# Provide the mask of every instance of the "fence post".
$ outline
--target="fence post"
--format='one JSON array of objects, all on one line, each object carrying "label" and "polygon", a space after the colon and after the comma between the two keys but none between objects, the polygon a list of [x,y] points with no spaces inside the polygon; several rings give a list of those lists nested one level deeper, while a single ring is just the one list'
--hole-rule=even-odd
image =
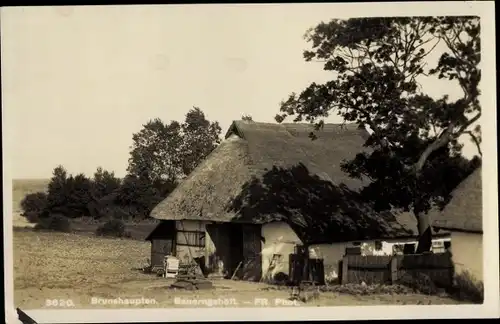
[{"label": "fence post", "polygon": [[448,283],[450,287],[452,287],[454,282],[455,274],[455,267],[453,262],[451,252],[450,254],[449,249],[445,254],[447,257],[449,264],[450,265],[448,274],[449,278]]},{"label": "fence post", "polygon": [[396,255],[394,255],[391,259],[390,265],[391,277],[391,284],[395,284],[397,282],[398,278],[398,259]]},{"label": "fence post", "polygon": [[344,255],[342,263],[342,271],[341,284],[343,285],[348,283],[348,259],[347,255]]}]

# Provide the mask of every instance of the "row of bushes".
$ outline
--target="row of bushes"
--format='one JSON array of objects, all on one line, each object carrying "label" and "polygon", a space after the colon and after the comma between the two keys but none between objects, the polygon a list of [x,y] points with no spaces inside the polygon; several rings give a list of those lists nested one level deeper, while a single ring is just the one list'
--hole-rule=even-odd
[{"label": "row of bushes", "polygon": [[115,177],[113,173],[98,168],[93,178],[88,178],[82,174],[74,176],[68,175],[64,167],[60,166],[54,170],[52,179],[48,185],[48,191],[32,193],[25,196],[21,203],[23,214],[31,223],[44,223],[39,226],[44,226],[53,215],[61,215],[68,218],[76,218],[89,215],[95,219],[110,219],[135,220],[147,218],[152,209],[174,189],[177,184],[167,181],[151,181],[146,177],[128,175],[123,180]]}]

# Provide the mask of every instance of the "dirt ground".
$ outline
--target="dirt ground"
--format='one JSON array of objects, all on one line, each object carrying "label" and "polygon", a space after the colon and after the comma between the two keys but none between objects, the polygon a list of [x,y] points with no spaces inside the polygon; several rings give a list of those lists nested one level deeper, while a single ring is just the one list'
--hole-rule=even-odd
[{"label": "dirt ground", "polygon": [[[56,308],[68,308],[161,307],[236,307],[295,306],[287,301],[290,296],[290,289],[278,290],[267,284],[227,280],[213,280],[214,289],[193,291],[175,290],[168,288],[174,279],[166,279],[143,273],[136,269],[145,266],[150,252],[149,242],[126,239],[114,239],[98,238],[86,235],[38,232],[17,229],[14,233],[14,290],[15,306],[25,309]],[[459,302],[448,298],[415,294],[395,294],[363,295],[342,294],[331,292],[321,292],[319,297],[301,306],[328,306],[410,304],[455,304]],[[132,305],[123,304],[138,299],[142,300]],[[203,303],[197,305],[191,303]]]}]

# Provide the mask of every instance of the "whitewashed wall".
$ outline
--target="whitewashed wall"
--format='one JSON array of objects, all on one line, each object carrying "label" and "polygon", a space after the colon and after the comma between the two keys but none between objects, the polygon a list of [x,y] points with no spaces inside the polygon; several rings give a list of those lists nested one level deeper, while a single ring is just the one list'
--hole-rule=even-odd
[{"label": "whitewashed wall", "polygon": [[452,259],[455,265],[455,270],[457,274],[466,270],[470,272],[479,280],[483,280],[483,235],[478,233],[474,233],[452,232],[452,243],[451,245]]},{"label": "whitewashed wall", "polygon": [[[262,275],[264,279],[271,278],[277,273],[282,272],[289,275],[289,254],[294,253],[295,246],[303,243],[301,241],[289,225],[283,222],[275,222],[262,225],[261,234],[264,239],[262,243]],[[269,270],[269,267],[274,255],[279,255],[279,260],[274,268]]]}]

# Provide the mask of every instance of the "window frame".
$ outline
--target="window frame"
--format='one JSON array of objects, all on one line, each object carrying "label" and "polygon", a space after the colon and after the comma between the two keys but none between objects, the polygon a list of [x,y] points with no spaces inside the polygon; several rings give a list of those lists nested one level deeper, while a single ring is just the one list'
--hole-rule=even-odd
[{"label": "window frame", "polygon": [[[197,247],[202,248],[200,247],[205,247],[206,241],[206,233],[203,231],[177,230],[178,234],[183,236],[183,241],[179,242],[179,237],[178,235],[176,242],[177,240],[176,245],[185,246]],[[193,235],[194,237],[190,236]]]}]

